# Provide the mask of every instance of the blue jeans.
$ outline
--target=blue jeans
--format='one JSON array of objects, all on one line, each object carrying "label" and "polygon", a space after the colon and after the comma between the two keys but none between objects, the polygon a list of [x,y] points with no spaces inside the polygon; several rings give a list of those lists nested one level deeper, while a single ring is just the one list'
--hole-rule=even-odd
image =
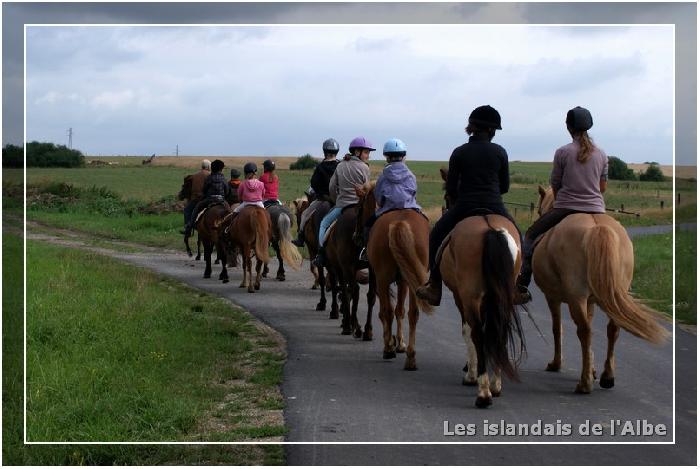
[{"label": "blue jeans", "polygon": [[322,244],[326,232],[332,223],[341,215],[342,209],[343,208],[335,207],[327,213],[323,219],[320,224],[319,233],[319,244]]}]

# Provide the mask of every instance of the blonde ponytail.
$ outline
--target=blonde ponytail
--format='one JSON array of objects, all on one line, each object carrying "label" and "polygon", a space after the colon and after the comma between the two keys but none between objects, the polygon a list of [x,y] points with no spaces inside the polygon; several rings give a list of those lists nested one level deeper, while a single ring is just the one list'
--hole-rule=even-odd
[{"label": "blonde ponytail", "polygon": [[582,131],[581,133],[576,136],[576,140],[580,143],[580,149],[578,154],[577,159],[580,163],[585,163],[589,160],[592,153],[595,147],[592,140],[586,131]]}]

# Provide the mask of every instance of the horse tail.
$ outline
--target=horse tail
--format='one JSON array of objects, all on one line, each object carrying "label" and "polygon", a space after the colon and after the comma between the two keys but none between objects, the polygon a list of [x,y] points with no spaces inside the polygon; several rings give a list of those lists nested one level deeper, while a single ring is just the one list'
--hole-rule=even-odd
[{"label": "horse tail", "polygon": [[[483,330],[483,345],[486,362],[494,368],[500,368],[511,380],[518,381],[517,364],[525,349],[525,344],[520,319],[514,304],[515,285],[514,278],[514,267],[518,252],[517,244],[508,231],[502,228],[496,229],[491,228],[485,233],[482,258],[482,271],[485,289],[481,307],[481,318]],[[517,346],[516,341],[519,345],[519,355],[515,356]]]},{"label": "horse tail", "polygon": [[251,227],[255,236],[255,255],[258,260],[264,263],[268,263],[270,260],[268,248],[269,242],[268,230],[262,223],[261,218],[267,214],[263,211],[255,210],[251,214]]},{"label": "horse tail", "polygon": [[655,321],[654,314],[659,314],[642,304],[628,293],[626,285],[622,277],[623,273],[619,251],[618,234],[609,226],[597,224],[586,232],[583,239],[584,248],[587,259],[587,277],[588,285],[598,304],[616,324],[635,336],[656,344],[660,344],[668,337],[669,333]]},{"label": "horse tail", "polygon": [[[406,221],[399,221],[390,224],[388,236],[390,250],[399,267],[402,277],[407,281],[411,294],[415,296],[415,290],[427,282],[427,268],[421,263],[416,248],[416,244],[414,236],[410,226]],[[433,307],[428,303],[416,296],[417,304],[420,310],[429,314],[433,312]]]},{"label": "horse tail", "polygon": [[282,212],[279,216],[277,221],[279,236],[279,242],[280,254],[284,262],[288,264],[293,270],[300,270],[303,259],[297,248],[292,244],[290,231],[291,229],[291,220],[289,214]]}]

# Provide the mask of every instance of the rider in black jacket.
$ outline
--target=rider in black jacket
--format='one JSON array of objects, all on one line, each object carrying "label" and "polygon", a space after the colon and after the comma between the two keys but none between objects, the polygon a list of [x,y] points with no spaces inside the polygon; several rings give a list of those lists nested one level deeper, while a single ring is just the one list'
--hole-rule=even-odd
[{"label": "rider in black jacket", "polygon": [[508,157],[504,148],[492,142],[496,129],[501,129],[501,118],[497,110],[490,106],[480,106],[471,113],[466,131],[470,135],[469,142],[455,149],[450,158],[446,189],[448,209],[434,227],[430,235],[429,257],[430,267],[430,278],[427,284],[419,288],[416,292],[418,296],[435,306],[440,305],[442,286],[442,279],[439,266],[435,264],[437,252],[443,240],[460,221],[473,214],[479,209],[485,209],[493,213],[506,217],[515,223],[503,204],[502,194],[509,191],[509,180]]},{"label": "rider in black jacket", "polygon": [[186,237],[190,237],[194,226],[195,222],[200,211],[211,205],[219,203],[223,203],[227,210],[231,210],[227,200],[230,196],[231,189],[222,171],[225,165],[222,161],[218,159],[211,163],[211,174],[205,180],[203,191],[203,199],[198,203],[193,212],[190,221],[186,229]]}]

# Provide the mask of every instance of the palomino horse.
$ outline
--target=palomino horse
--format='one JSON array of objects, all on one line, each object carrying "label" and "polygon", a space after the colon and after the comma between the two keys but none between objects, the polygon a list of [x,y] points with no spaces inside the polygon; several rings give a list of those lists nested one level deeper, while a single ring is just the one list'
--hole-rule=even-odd
[{"label": "palomino horse", "polygon": [[[235,216],[230,217],[230,221],[225,224],[222,237],[226,248],[221,263],[226,266],[226,256],[237,252],[242,256],[243,278],[239,288],[248,288],[248,292],[252,293],[260,289],[262,269],[263,264],[270,261],[268,250],[272,233],[270,217],[267,211],[260,207],[251,205],[245,207]],[[256,258],[256,278],[253,282],[251,251],[253,251]]]},{"label": "palomino horse", "polygon": [[[595,304],[599,305],[609,318],[607,329],[608,346],[604,369],[600,379],[600,387],[613,388],[615,367],[614,348],[621,327],[636,336],[656,344],[662,343],[669,333],[654,320],[655,312],[632,298],[628,292],[633,277],[634,265],[633,246],[625,229],[612,217],[602,214],[573,214],[568,216],[543,236],[533,256],[533,272],[536,283],[544,293],[552,316],[552,327],[555,343],[554,360],[547,365],[547,371],[559,371],[562,363],[561,340],[561,303],[567,303],[573,320],[576,325],[582,351],[582,371],[580,380],[574,391],[578,393],[590,393],[595,375],[591,345],[592,330],[591,326]],[[539,186],[540,199],[538,212],[541,216],[553,207],[554,197],[551,187],[546,189]]]},{"label": "palomino horse", "polygon": [[[468,217],[456,225],[443,246],[439,265],[445,283],[453,293],[455,302],[461,314],[463,335],[468,351],[468,371],[473,375],[475,360],[479,386],[476,407],[486,407],[492,404],[492,397],[501,395],[501,371],[512,379],[517,380],[517,369],[511,361],[508,348],[514,353],[519,344],[520,354],[525,350],[519,318],[514,303],[515,284],[521,261],[519,237],[518,231],[511,221],[500,215],[488,214]],[[488,366],[494,371],[494,380],[489,382]]]},{"label": "palomino horse", "polygon": [[371,340],[371,308],[369,308],[364,335],[357,319],[357,313],[359,298],[359,286],[356,276],[358,270],[357,265],[359,254],[359,248],[353,239],[357,221],[358,206],[349,206],[344,209],[334,225],[329,231],[325,250],[327,261],[326,265],[331,282],[334,297],[337,289],[340,293],[340,304],[342,316],[342,335],[348,335],[353,333],[356,338],[362,337],[366,340]]},{"label": "palomino horse", "polygon": [[[295,270],[299,270],[303,260],[300,253],[291,241],[291,234],[292,216],[291,212],[286,206],[275,204],[266,208],[270,216],[272,227],[272,236],[271,240],[272,246],[275,251],[278,261],[278,270],[276,276],[277,281],[285,281],[285,275],[284,264],[285,262]],[[262,277],[266,277],[269,265],[265,264]]]},{"label": "palomino horse", "polygon": [[[198,244],[201,240],[204,249],[205,267],[204,278],[210,278],[212,269],[211,264],[211,254],[216,247],[217,255],[217,259],[221,259],[224,256],[218,229],[221,222],[230,212],[223,204],[217,204],[206,209],[205,213],[201,216],[196,224],[196,228],[198,235]],[[229,281],[225,263],[222,263],[222,271],[218,278],[225,283]],[[189,245],[189,237],[185,236],[184,240],[188,254],[191,256],[192,252]]]},{"label": "palomino horse", "polygon": [[[318,235],[321,222],[323,218],[331,209],[331,204],[324,200],[321,204],[317,204],[314,212],[304,227],[304,236],[310,259],[314,259],[318,253],[320,244],[318,240]],[[325,311],[327,302],[326,297],[326,281],[325,268],[318,268],[311,262],[311,271],[315,279],[312,289],[320,288],[320,300],[316,307],[316,311]],[[330,319],[336,319],[339,317],[337,300],[337,292],[335,286],[335,280],[331,275],[327,276],[331,286],[332,296],[332,306],[330,314]],[[302,213],[309,208],[309,201],[304,199],[298,199],[294,201],[296,208],[297,226],[300,225]]]},{"label": "palomino horse", "polygon": [[[415,345],[416,327],[420,310],[427,313],[432,313],[433,307],[415,296],[415,290],[427,281],[428,273],[428,244],[430,227],[426,217],[412,209],[390,211],[384,214],[373,224],[368,241],[367,251],[370,267],[370,292],[368,296],[369,318],[371,318],[371,307],[374,303],[375,291],[379,299],[380,307],[379,316],[383,326],[383,336],[384,342],[383,359],[396,358],[396,352],[406,352],[405,370],[416,370]],[[374,182],[364,185],[358,220],[358,232],[362,231],[366,222],[375,212],[376,202],[374,195]],[[408,294],[409,341],[407,349],[404,341],[402,327],[405,299]],[[395,308],[391,303],[391,285],[396,282],[398,294]],[[392,323],[395,315],[397,325],[396,336],[392,336]]]}]

